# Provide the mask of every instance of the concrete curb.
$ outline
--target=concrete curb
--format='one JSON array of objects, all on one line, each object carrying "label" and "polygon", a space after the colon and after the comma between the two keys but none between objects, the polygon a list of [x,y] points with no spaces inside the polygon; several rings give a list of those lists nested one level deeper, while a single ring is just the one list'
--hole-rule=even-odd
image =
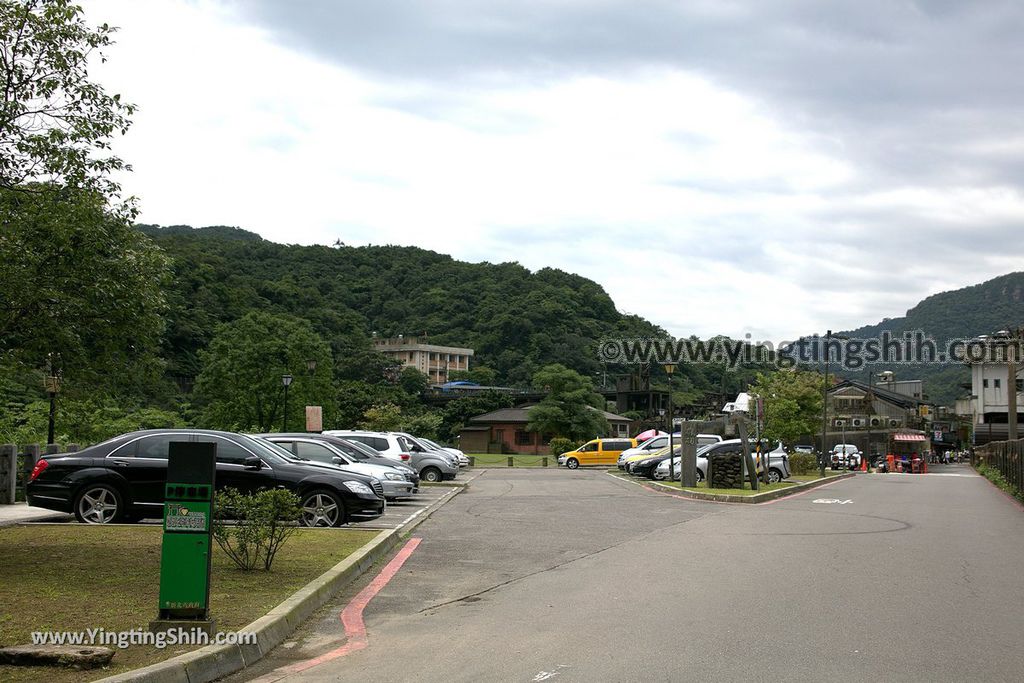
[{"label": "concrete curb", "polygon": [[606,473],[620,480],[628,481],[644,487],[656,486],[660,492],[665,492],[680,498],[710,502],[756,504],[772,501],[827,484],[856,476],[856,472],[850,472],[798,484],[788,487],[750,496],[723,494],[714,494],[686,491],[662,484],[656,481],[646,482],[639,482],[628,479],[611,472]]},{"label": "concrete curb", "polygon": [[256,643],[249,645],[210,645],[149,666],[100,679],[97,683],[205,683],[229,675],[255,663],[283,641],[315,611],[389,552],[405,537],[437,510],[466,488],[461,486],[444,495],[403,526],[396,529],[384,531],[362,548],[302,588],[263,616],[237,631],[256,633]]}]

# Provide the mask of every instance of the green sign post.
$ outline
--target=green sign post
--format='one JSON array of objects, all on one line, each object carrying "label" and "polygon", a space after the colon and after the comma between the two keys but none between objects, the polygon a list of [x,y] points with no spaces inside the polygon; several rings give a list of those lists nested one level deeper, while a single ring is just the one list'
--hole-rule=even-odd
[{"label": "green sign post", "polygon": [[216,444],[209,442],[170,442],[165,497],[159,597],[159,619],[151,624],[151,630],[162,630],[181,625],[212,631],[213,626],[208,614],[209,601],[213,511],[216,463]]}]

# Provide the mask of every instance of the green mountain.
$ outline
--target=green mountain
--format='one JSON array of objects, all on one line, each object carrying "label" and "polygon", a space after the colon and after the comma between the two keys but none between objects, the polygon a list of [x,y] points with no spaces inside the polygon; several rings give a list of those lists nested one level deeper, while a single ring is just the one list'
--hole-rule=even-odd
[{"label": "green mountain", "polygon": [[606,336],[649,337],[665,333],[640,317],[620,313],[602,287],[589,279],[548,267],[534,273],[517,263],[467,263],[424,249],[394,246],[305,246],[276,244],[247,231],[223,226],[195,229],[185,226],[139,226],[173,261],[173,279],[167,294],[170,305],[164,355],[172,376],[187,379],[199,374],[198,351],[208,345],[218,324],[236,319],[255,309],[309,318],[317,332],[332,345],[337,364],[369,347],[371,335],[425,337],[433,343],[474,348],[474,365],[486,365],[497,372],[498,381],[524,386],[541,366],[558,362],[595,378],[601,371],[595,342]]},{"label": "green mountain", "polygon": [[[885,331],[898,335],[919,330],[941,342],[961,338],[967,338],[1024,325],[1024,271],[1001,276],[980,284],[929,296],[900,317],[886,319],[881,322],[840,333],[851,338],[875,338]],[[925,379],[925,390],[930,399],[941,405],[952,405],[956,398],[967,393],[960,385],[969,381],[969,372],[965,366],[953,364],[908,364],[904,365],[876,365],[869,367],[872,372],[895,371],[897,379]],[[866,370],[839,373],[850,378],[866,381]]]}]

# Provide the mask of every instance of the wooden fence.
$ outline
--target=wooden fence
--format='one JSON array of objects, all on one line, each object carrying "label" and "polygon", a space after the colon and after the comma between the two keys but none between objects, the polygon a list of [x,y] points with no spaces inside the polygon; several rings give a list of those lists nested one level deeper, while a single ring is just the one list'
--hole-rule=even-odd
[{"label": "wooden fence", "polygon": [[1002,441],[989,443],[975,450],[975,460],[982,462],[999,471],[1005,479],[1019,491],[1024,491],[1024,443],[1024,439],[1014,441]]},{"label": "wooden fence", "polygon": [[25,486],[36,463],[42,455],[77,452],[80,447],[75,444],[70,444],[65,448],[58,444],[42,446],[35,444],[21,446],[13,444],[0,444],[0,504],[12,504],[18,501],[25,500]]}]

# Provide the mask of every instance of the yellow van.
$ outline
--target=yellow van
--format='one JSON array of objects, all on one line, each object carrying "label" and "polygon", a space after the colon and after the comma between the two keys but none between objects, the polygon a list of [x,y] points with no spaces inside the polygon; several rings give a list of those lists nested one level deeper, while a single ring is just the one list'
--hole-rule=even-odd
[{"label": "yellow van", "polygon": [[564,465],[570,469],[575,469],[583,465],[612,465],[616,463],[619,456],[624,450],[637,447],[637,440],[629,438],[604,438],[591,440],[579,448],[559,455],[557,464]]}]

